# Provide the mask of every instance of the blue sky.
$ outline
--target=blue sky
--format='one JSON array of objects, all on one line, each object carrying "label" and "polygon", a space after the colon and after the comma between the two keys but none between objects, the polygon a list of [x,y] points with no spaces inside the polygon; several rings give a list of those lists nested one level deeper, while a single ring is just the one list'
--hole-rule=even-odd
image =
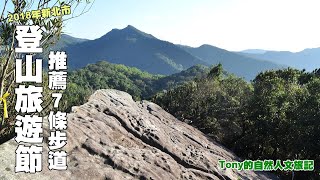
[{"label": "blue sky", "polygon": [[69,21],[65,25],[64,31],[68,34],[76,37],[92,39],[98,38],[115,28],[121,29],[130,24],[143,31],[151,34],[160,39],[179,44],[189,45],[195,47],[204,44],[209,44],[229,50],[236,51],[247,49],[257,49],[298,51],[308,48],[320,47],[320,0],[95,0],[91,10],[85,14]]},{"label": "blue sky", "polygon": [[[217,11],[221,8],[232,5],[232,1],[212,0],[131,0],[123,0],[119,1],[115,0],[110,0],[106,1],[100,0],[96,0],[90,11],[82,16],[72,20],[66,24],[65,32],[73,36],[91,39],[97,38],[105,34],[114,28],[122,29],[128,25],[133,25],[138,29],[151,34],[160,39],[176,43],[186,44],[192,46],[197,46],[205,43],[214,44],[213,41],[206,40],[202,30],[207,28],[208,26],[194,24],[198,17],[203,18],[198,15],[204,8],[207,11]],[[204,19],[210,24],[213,24],[208,17]],[[197,34],[202,36],[202,38],[197,37]]]}]

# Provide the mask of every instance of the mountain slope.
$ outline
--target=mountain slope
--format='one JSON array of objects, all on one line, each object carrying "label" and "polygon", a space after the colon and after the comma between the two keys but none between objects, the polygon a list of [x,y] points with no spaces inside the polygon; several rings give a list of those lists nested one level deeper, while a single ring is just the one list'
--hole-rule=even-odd
[{"label": "mountain slope", "polygon": [[63,108],[69,111],[72,106],[83,104],[91,93],[96,90],[109,88],[116,89],[129,93],[135,100],[140,99],[145,99],[151,97],[160,91],[175,87],[187,81],[193,80],[194,78],[206,76],[209,71],[208,67],[199,65],[191,67],[186,70],[168,76],[156,75],[141,71],[141,70],[123,65],[109,63],[105,61],[102,61],[94,64],[90,64],[83,68],[77,70],[71,71],[68,77],[68,88],[64,93]]},{"label": "mountain slope", "polygon": [[268,51],[264,53],[260,54],[254,53],[243,53],[242,51],[242,54],[247,56],[250,57],[262,59],[277,63],[283,64],[300,69],[305,69],[309,71],[311,71],[317,68],[320,68],[320,48],[313,48],[311,49],[306,49],[302,51],[294,53],[293,52],[285,51]]},{"label": "mountain slope", "polygon": [[221,63],[224,69],[230,73],[232,73],[238,76],[243,77],[248,80],[253,79],[258,73],[266,70],[283,68],[284,66],[270,62],[257,59],[250,57],[244,56],[237,53],[232,52],[222,49],[209,45],[203,45],[197,48],[194,48],[186,46],[179,46],[183,49],[198,58],[199,58],[207,63],[212,64],[216,64]]},{"label": "mountain slope", "polygon": [[[197,78],[201,78],[206,77],[210,70],[210,68],[206,66],[200,65],[196,65],[191,67],[186,70],[167,76],[166,76],[159,78],[152,83],[152,86],[154,90],[152,95],[162,90],[167,90],[171,88],[173,88],[186,82],[191,81]],[[151,96],[148,96],[145,98],[149,98]]]},{"label": "mountain slope", "polygon": [[186,46],[175,45],[169,42],[160,40],[153,36],[143,32],[130,25],[123,29],[114,29],[98,39],[86,41],[80,43],[68,45],[65,49],[68,54],[68,64],[70,68],[75,69],[80,68],[92,63],[103,60],[107,60],[109,62],[138,68],[149,73],[168,75],[176,73],[198,64],[209,66],[220,62],[228,72],[243,77],[248,80],[253,79],[259,72],[272,69],[278,69],[284,67],[271,62],[259,60],[255,58],[244,56],[237,53],[231,52],[209,45],[204,45],[197,48],[193,48]]},{"label": "mountain slope", "polygon": [[57,38],[55,39],[56,43],[55,42],[54,46],[50,47],[50,50],[62,50],[62,49],[67,47],[68,46],[75,45],[89,40],[87,39],[85,39],[73,37],[69,35],[65,34],[62,34],[59,39]]},{"label": "mountain slope", "polygon": [[112,63],[122,64],[138,68],[145,71],[156,74],[173,74],[197,64],[202,64],[207,65],[206,63],[193,56],[171,43],[157,39],[151,35],[144,33],[129,25],[125,28],[120,30],[114,29],[100,38],[67,47],[66,50],[68,52],[69,62],[69,66],[72,68],[77,68],[82,67],[90,63],[93,63],[102,60],[107,60]]}]

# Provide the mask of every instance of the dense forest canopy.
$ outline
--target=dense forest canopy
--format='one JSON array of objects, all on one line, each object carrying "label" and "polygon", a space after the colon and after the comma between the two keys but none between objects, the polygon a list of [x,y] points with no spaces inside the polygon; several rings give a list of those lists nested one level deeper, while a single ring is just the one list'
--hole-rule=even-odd
[{"label": "dense forest canopy", "polygon": [[64,94],[63,109],[71,110],[71,106],[83,104],[92,93],[96,90],[110,88],[125,91],[132,95],[135,100],[148,99],[156,93],[160,91],[175,87],[177,85],[181,84],[186,81],[192,80],[196,77],[202,77],[209,71],[208,67],[200,65],[195,66],[179,73],[168,76],[159,75],[155,75],[145,72],[133,67],[129,67],[119,64],[113,64],[105,61],[101,61],[95,64],[89,64],[84,68],[70,72],[68,79],[68,87]]},{"label": "dense forest canopy", "polygon": [[[311,73],[290,68],[283,70],[268,71],[258,74],[256,78],[250,83],[231,75],[223,76],[221,64],[212,69],[206,78],[189,82],[176,88],[164,93],[159,93],[153,97],[153,101],[158,104],[177,117],[191,124],[233,150],[236,154],[248,159],[267,159],[280,160],[308,159],[315,160],[315,173],[297,172],[295,176],[298,178],[315,178],[319,176],[320,148],[320,77],[319,70],[316,70]],[[285,177],[286,173],[280,174]]]}]

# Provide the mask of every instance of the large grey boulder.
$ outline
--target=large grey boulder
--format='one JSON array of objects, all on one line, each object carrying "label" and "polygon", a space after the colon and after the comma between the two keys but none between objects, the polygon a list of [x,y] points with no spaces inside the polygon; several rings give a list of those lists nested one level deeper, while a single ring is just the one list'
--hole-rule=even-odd
[{"label": "large grey boulder", "polygon": [[[68,153],[68,171],[49,171],[45,162],[42,172],[35,175],[31,175],[23,173],[14,174],[15,155],[14,152],[17,146],[14,139],[0,145],[0,179],[76,179],[116,179],[157,179],[161,180],[178,179],[276,179],[276,176],[259,172],[230,170],[221,170],[218,165],[218,160],[237,161],[241,161],[232,152],[208,138],[202,133],[196,129],[178,120],[155,104],[147,101],[134,102],[129,94],[115,90],[98,90],[92,95],[87,103],[73,108],[72,112],[68,116],[68,143],[65,149]],[[45,146],[44,161],[47,160],[47,149]],[[43,136],[48,137],[48,132],[46,131]]]}]

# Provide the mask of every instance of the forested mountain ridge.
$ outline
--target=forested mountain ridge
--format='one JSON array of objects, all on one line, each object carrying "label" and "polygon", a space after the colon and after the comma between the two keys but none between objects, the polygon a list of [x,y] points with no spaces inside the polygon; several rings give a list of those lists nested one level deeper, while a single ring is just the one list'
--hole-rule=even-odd
[{"label": "forested mountain ridge", "polygon": [[320,48],[309,48],[298,52],[282,51],[266,51],[263,53],[248,53],[247,51],[243,52],[239,52],[239,53],[248,57],[256,58],[265,60],[276,63],[282,64],[302,70],[302,69],[306,69],[307,71],[311,71],[315,69],[316,68],[320,67]]},{"label": "forested mountain ridge", "polygon": [[176,73],[186,69],[194,65],[199,64],[208,65],[208,64],[191,55],[175,45],[169,42],[160,40],[150,35],[140,31],[130,25],[125,28],[120,30],[118,29],[114,29],[98,39],[87,41],[79,44],[68,46],[65,50],[68,54],[70,67],[74,69],[83,67],[89,64],[105,59],[112,63],[121,64],[132,67],[136,67],[144,71],[155,74],[161,74],[166,75]]},{"label": "forested mountain ridge", "polygon": [[240,77],[242,77],[248,80],[252,80],[259,73],[268,70],[277,69],[281,69],[287,66],[281,65],[279,63],[271,62],[252,57],[245,56],[240,54],[228,51],[214,46],[208,45],[203,45],[196,48],[185,46],[180,46],[180,47],[194,56],[202,60],[211,65],[215,65],[221,63],[226,71],[234,74]]},{"label": "forested mountain ridge", "polygon": [[80,43],[67,45],[64,49],[68,55],[68,64],[71,69],[77,69],[102,60],[107,60],[112,63],[119,64],[123,64],[127,66],[134,67],[153,74],[157,74],[168,75],[176,73],[198,64],[208,66],[214,65],[221,63],[225,68],[225,70],[238,76],[243,77],[247,80],[251,80],[259,73],[266,70],[283,68],[284,66],[274,63],[245,56],[209,45],[203,45],[197,48],[193,48],[186,46],[178,45],[165,41],[159,39],[150,34],[145,33],[130,25],[123,29],[114,29],[97,39],[84,41]]}]

